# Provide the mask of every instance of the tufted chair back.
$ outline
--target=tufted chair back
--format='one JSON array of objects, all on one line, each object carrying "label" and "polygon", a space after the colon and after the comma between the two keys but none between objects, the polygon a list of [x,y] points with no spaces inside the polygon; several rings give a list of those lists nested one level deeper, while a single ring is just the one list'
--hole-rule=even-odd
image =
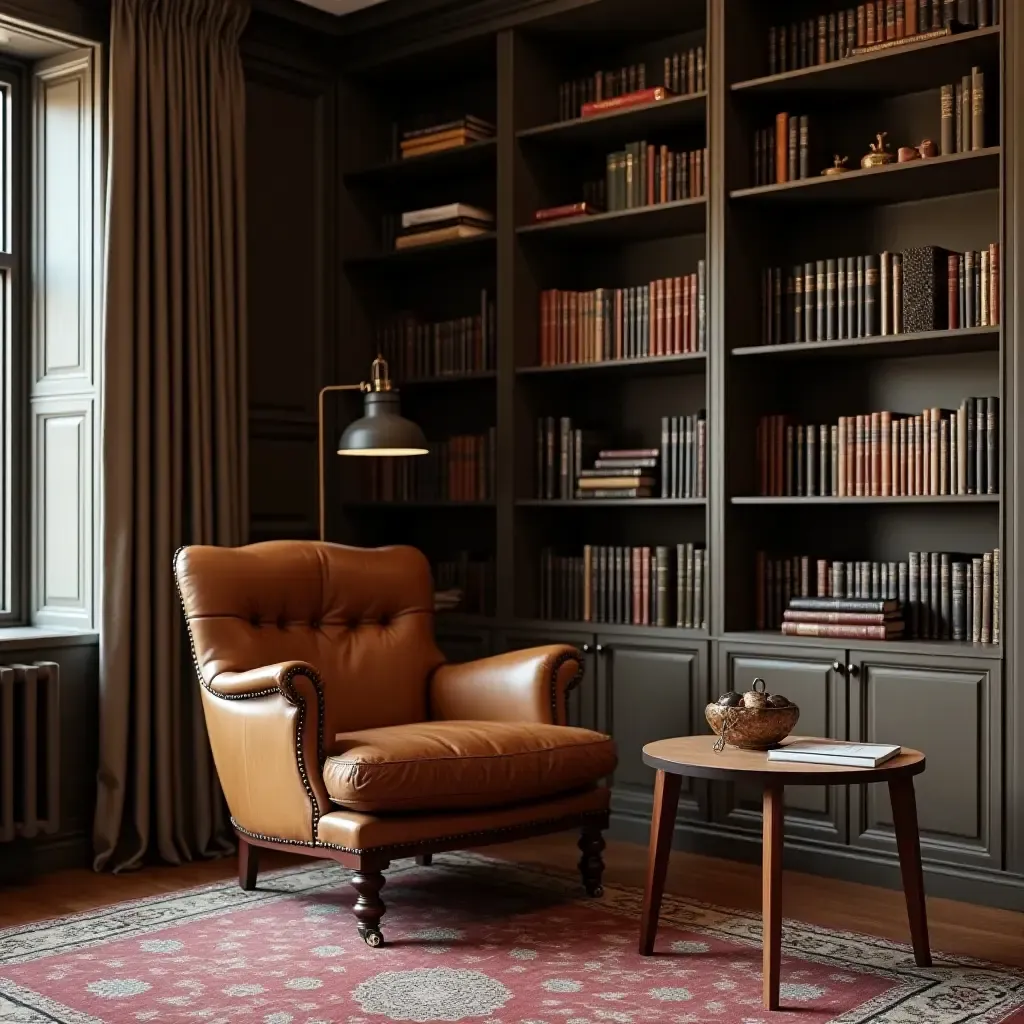
[{"label": "tufted chair back", "polygon": [[427,682],[431,671],[444,660],[433,637],[433,589],[429,564],[421,551],[405,546],[365,549],[318,542],[272,541],[236,548],[196,546],[182,548],[175,557],[175,574],[190,633],[196,665],[203,682],[209,685],[220,672],[243,672],[286,661],[305,661],[319,671],[324,689],[324,744],[329,750],[336,733],[427,720]]}]

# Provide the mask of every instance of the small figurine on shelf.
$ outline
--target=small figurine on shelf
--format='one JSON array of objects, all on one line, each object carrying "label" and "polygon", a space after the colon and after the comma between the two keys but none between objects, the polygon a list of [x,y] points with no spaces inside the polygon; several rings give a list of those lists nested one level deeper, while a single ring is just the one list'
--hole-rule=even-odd
[{"label": "small figurine on shelf", "polygon": [[908,162],[921,159],[921,154],[918,148],[911,146],[904,146],[899,148],[897,155],[897,159],[898,163]]},{"label": "small figurine on shelf", "polygon": [[888,151],[887,132],[878,132],[876,136],[876,142],[870,144],[869,151],[861,160],[861,168],[868,168],[886,165],[892,162],[893,158],[892,153]]},{"label": "small figurine on shelf", "polygon": [[843,173],[847,171],[848,157],[844,156],[842,157],[837,154],[834,157],[834,162],[833,166],[822,171],[822,175],[835,175]]},{"label": "small figurine on shelf", "polygon": [[926,159],[931,158],[936,156],[938,152],[936,144],[933,140],[925,139],[918,145],[917,149],[920,154],[921,158]]}]

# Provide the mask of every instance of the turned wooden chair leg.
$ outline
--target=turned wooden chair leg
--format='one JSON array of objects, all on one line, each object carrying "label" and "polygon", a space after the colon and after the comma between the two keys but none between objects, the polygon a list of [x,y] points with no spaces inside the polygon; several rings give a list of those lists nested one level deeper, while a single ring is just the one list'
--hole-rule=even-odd
[{"label": "turned wooden chair leg", "polygon": [[255,889],[258,871],[258,852],[257,848],[239,836],[238,843],[238,877],[240,887],[247,892]]},{"label": "turned wooden chair leg", "polygon": [[929,940],[919,834],[913,778],[897,777],[889,781],[889,790],[902,879],[916,964],[925,968],[932,965]]},{"label": "turned wooden chair leg", "polygon": [[781,907],[784,809],[783,811],[784,787],[777,784],[766,784],[763,796],[762,900],[763,936],[762,1003],[766,1010],[779,1010],[782,917]]},{"label": "turned wooden chair leg", "polygon": [[377,947],[383,945],[383,936],[380,930],[380,921],[386,911],[386,907],[379,894],[385,883],[385,879],[382,870],[372,870],[368,868],[360,868],[352,876],[351,883],[358,895],[354,907],[354,913],[358,923],[358,931],[368,946]]},{"label": "turned wooden chair leg", "polygon": [[415,859],[417,864],[421,866],[430,866],[432,863],[432,854],[428,853],[425,854],[417,855]]},{"label": "turned wooden chair leg", "polygon": [[656,935],[665,879],[671,848],[682,780],[680,776],[659,770],[656,776],[647,870],[643,902],[639,949],[640,955],[651,955]]},{"label": "turned wooden chair leg", "polygon": [[600,828],[593,826],[584,826],[578,841],[578,846],[581,852],[579,868],[585,890],[588,896],[597,898],[603,895],[602,881],[604,866],[602,854],[606,844]]}]

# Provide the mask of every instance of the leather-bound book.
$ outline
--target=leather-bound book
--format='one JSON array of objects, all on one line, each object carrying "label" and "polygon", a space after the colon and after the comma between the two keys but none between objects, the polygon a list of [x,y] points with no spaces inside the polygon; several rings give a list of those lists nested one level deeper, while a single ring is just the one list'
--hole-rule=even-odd
[{"label": "leather-bound book", "polygon": [[939,437],[938,441],[939,455],[939,476],[937,493],[941,495],[950,495],[950,420],[943,415],[939,421]]},{"label": "leather-bound book", "polygon": [[803,330],[804,326],[804,289],[803,264],[797,264],[792,269],[791,273],[793,285],[791,332],[788,340],[798,343],[804,340]]},{"label": "leather-bound book", "polygon": [[963,641],[967,639],[966,630],[966,564],[960,561],[951,562],[950,571],[950,636],[953,641]]},{"label": "leather-bound book", "polygon": [[990,325],[990,281],[991,277],[990,266],[990,253],[989,249],[983,249],[978,254],[980,262],[979,279],[979,326],[986,326]]},{"label": "leather-bound book", "polygon": [[973,149],[973,123],[972,80],[970,75],[963,75],[961,83],[961,151],[965,152]]},{"label": "leather-bound book", "polygon": [[1001,630],[1000,626],[1001,606],[1001,594],[1000,571],[1001,553],[999,548],[995,548],[992,552],[992,567],[991,571],[992,585],[991,616],[991,642],[996,645],[1001,644]]},{"label": "leather-bound book", "polygon": [[775,183],[782,183],[788,181],[788,150],[789,128],[789,114],[784,111],[776,115],[775,148]]},{"label": "leather-bound book", "polygon": [[915,35],[919,32],[918,23],[918,0],[905,0],[905,20],[906,36],[910,37]]},{"label": "leather-bound book", "polygon": [[[954,84],[954,115],[955,137],[956,152],[963,152],[966,148],[964,138],[964,126],[963,113],[964,109],[963,92],[963,86],[962,81]],[[969,132],[969,121],[967,129]]]},{"label": "leather-bound book", "polygon": [[976,4],[976,0],[958,0],[956,16],[956,20],[961,27],[976,27],[976,22],[975,10]]},{"label": "leather-bound book", "polygon": [[892,308],[892,254],[886,251],[880,254],[880,334],[889,335],[893,333]]},{"label": "leather-bound book", "polygon": [[809,129],[809,119],[807,115],[801,115],[797,118],[798,124],[798,171],[795,176],[802,180],[810,178]]},{"label": "leather-bound book", "polygon": [[825,260],[817,260],[815,264],[816,290],[816,337],[818,341],[827,340],[827,264]]},{"label": "leather-bound book", "polygon": [[922,639],[929,639],[931,635],[931,621],[930,556],[928,552],[918,552],[919,562],[919,613],[917,638]]},{"label": "leather-bound book", "polygon": [[957,21],[957,12],[958,0],[942,0],[942,27],[950,27]]},{"label": "leather-bound book", "polygon": [[865,276],[866,258],[858,255],[855,259],[855,302],[856,332],[854,337],[861,338],[866,337],[866,305]]},{"label": "leather-bound book", "polygon": [[857,625],[845,624],[841,625],[795,622],[783,622],[781,631],[783,635],[841,639],[884,640],[901,638],[905,628],[902,620],[894,620],[882,625]]},{"label": "leather-bound book", "polygon": [[694,550],[693,563],[693,591],[691,621],[691,627],[695,629],[706,628],[703,612],[705,599],[705,569],[706,551],[698,548]]},{"label": "leather-bound book", "polygon": [[971,80],[971,150],[977,150],[985,147],[985,111],[984,74],[980,67],[972,67]]},{"label": "leather-bound book", "polygon": [[931,0],[930,4],[931,14],[931,24],[930,26],[932,30],[937,30],[943,28],[943,0]]},{"label": "leather-bound book", "polygon": [[825,260],[825,340],[837,340],[837,262],[834,258]]},{"label": "leather-bound book", "polygon": [[909,638],[916,639],[921,636],[920,629],[921,616],[920,611],[920,583],[919,568],[920,564],[919,553],[911,550],[908,555],[907,592],[907,600],[906,607]]},{"label": "leather-bound book", "polygon": [[894,253],[891,258],[891,328],[890,333],[895,334],[903,333],[903,265],[902,254]]},{"label": "leather-bound book", "polygon": [[985,444],[986,460],[985,483],[985,494],[999,494],[999,400],[997,396],[991,396],[984,400],[986,412]]},{"label": "leather-bound book", "polygon": [[896,0],[886,0],[885,7],[885,40],[888,41],[897,38],[896,7]]},{"label": "leather-bound book", "polygon": [[956,152],[956,120],[954,107],[955,101],[955,90],[952,84],[942,85],[940,92],[940,155],[947,155]]},{"label": "leather-bound book", "polygon": [[842,340],[849,336],[846,332],[847,320],[847,308],[846,259],[841,257],[836,260],[836,290],[837,308],[836,329],[835,336],[837,340]]},{"label": "leather-bound book", "polygon": [[975,304],[975,290],[974,286],[975,270],[975,251],[967,250],[964,255],[965,293],[966,299],[964,327],[975,327],[977,323],[977,312]]},{"label": "leather-bound book", "polygon": [[842,416],[838,420],[836,431],[837,435],[837,473],[836,490],[837,496],[846,497],[849,493],[847,489],[848,469],[848,417]]},{"label": "leather-bound book", "polygon": [[951,589],[952,585],[950,555],[942,552],[939,557],[939,586],[940,590],[939,609],[939,619],[940,625],[938,639],[948,640],[952,638],[952,611],[951,607],[952,601]]},{"label": "leather-bound book", "polygon": [[972,557],[972,627],[971,640],[976,643],[982,642],[983,628],[983,611],[984,607],[983,600],[984,581],[983,574],[983,557]]},{"label": "leather-bound book", "polygon": [[785,475],[784,489],[776,493],[789,496],[803,496],[803,463],[801,458],[803,447],[803,426],[787,424],[785,438],[785,451],[784,455]]},{"label": "leather-bound book", "polygon": [[941,565],[939,552],[929,552],[930,591],[929,634],[930,639],[941,639],[942,631],[941,606]]},{"label": "leather-bound book", "polygon": [[827,15],[819,15],[817,19],[816,33],[817,47],[816,64],[821,65],[828,62],[828,38]]},{"label": "leather-bound book", "polygon": [[961,325],[959,312],[960,308],[959,271],[960,258],[958,254],[950,253],[947,258],[947,325],[949,329],[958,329]]},{"label": "leather-bound book", "polygon": [[988,27],[992,22],[990,8],[990,0],[976,0],[977,10],[977,27],[980,28]]},{"label": "leather-bound book", "polygon": [[892,447],[891,443],[892,431],[892,413],[887,411],[877,413],[879,423],[880,465],[878,494],[882,496],[889,496],[892,492]]},{"label": "leather-bound book", "polygon": [[976,400],[976,419],[974,428],[976,469],[975,475],[976,493],[982,494],[987,492],[987,432],[988,422],[987,399],[979,396]]},{"label": "leather-bound book", "polygon": [[845,307],[846,311],[846,324],[844,330],[843,337],[850,339],[858,337],[857,328],[857,284],[856,257],[845,257],[845,267],[846,297]]},{"label": "leather-bound book", "polygon": [[867,44],[867,31],[866,27],[867,7],[866,3],[860,3],[856,9],[856,14],[855,45],[859,47]]},{"label": "leather-bound book", "polygon": [[806,262],[803,269],[803,289],[804,317],[803,340],[809,342],[820,340],[817,334],[817,277],[814,263]]},{"label": "leather-bound book", "polygon": [[864,318],[865,324],[864,337],[871,337],[879,334],[880,295],[879,257],[876,253],[865,257],[864,290]]},{"label": "leather-bound book", "polygon": [[879,41],[877,33],[876,14],[874,0],[870,0],[866,5],[865,23],[866,27],[865,45],[873,45]]}]

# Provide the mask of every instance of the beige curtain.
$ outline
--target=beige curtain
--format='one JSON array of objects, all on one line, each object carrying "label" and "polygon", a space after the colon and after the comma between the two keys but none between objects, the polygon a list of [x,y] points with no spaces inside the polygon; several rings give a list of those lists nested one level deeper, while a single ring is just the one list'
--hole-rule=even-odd
[{"label": "beige curtain", "polygon": [[172,575],[172,556],[185,543],[239,544],[245,541],[247,510],[244,213],[244,86],[238,41],[248,15],[248,0],[113,0],[111,19],[110,137],[103,442],[104,496],[99,777],[94,832],[95,867],[131,868],[150,855],[174,863],[230,848],[230,829],[208,746],[196,682]]}]

